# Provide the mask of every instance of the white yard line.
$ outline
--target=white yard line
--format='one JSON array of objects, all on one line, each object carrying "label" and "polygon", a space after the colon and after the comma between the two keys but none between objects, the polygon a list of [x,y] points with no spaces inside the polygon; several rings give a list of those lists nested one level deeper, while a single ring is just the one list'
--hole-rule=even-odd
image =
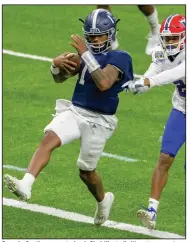
[{"label": "white yard line", "polygon": [[[10,50],[3,49],[3,54],[13,55],[14,56],[26,58],[37,60],[43,61],[52,62],[52,58],[40,56],[28,54],[23,53],[19,52],[17,52]],[[134,78],[137,79],[142,77],[142,75],[136,74],[134,74]]]},{"label": "white yard line", "polygon": [[26,168],[23,168],[11,165],[3,165],[3,168],[14,170],[21,171],[26,171]]},{"label": "white yard line", "polygon": [[37,60],[51,62],[52,60],[52,58],[39,56],[35,55],[27,54],[19,52],[17,52],[10,50],[3,49],[3,54],[13,55],[14,56],[26,58]]},{"label": "white yard line", "polygon": [[136,162],[139,160],[127,157],[125,157],[114,154],[103,152],[102,152],[101,156],[106,157],[107,157],[119,160],[123,161],[132,162]]},{"label": "white yard line", "polygon": [[[53,216],[73,221],[78,222],[93,224],[93,218],[80,214],[66,211],[52,207],[49,207],[36,204],[31,204],[12,199],[4,198],[3,199],[3,205],[22,209],[44,214]],[[150,230],[144,227],[123,223],[122,223],[115,221],[107,220],[102,226],[115,229],[132,232],[135,233],[147,235],[158,238],[170,238],[174,239],[181,238],[185,238],[183,236],[165,231],[154,230]]]},{"label": "white yard line", "polygon": [[[107,157],[112,159],[116,159],[121,161],[132,162],[132,163],[135,162],[139,161],[139,160],[127,157],[125,157],[109,153],[104,152],[103,151],[101,156],[103,157]],[[3,165],[3,169],[4,168],[12,170],[21,171],[26,171],[26,168],[24,168],[12,165]],[[146,162],[146,160],[141,160],[144,162]]]},{"label": "white yard line", "polygon": [[[134,163],[132,162],[137,162],[138,160],[131,158],[121,156],[109,153],[102,152],[102,155],[100,156],[107,157],[112,159],[116,159],[122,161],[130,162]],[[3,165],[3,168],[14,170],[19,171],[26,171],[26,168],[24,168],[12,165]],[[143,160],[141,160],[145,162],[147,161]]]},{"label": "white yard line", "polygon": [[[109,153],[107,153],[103,152],[101,156],[111,158],[111,159],[115,159],[126,162],[133,162],[131,163],[135,162],[139,161],[139,160],[131,158],[121,156]],[[26,171],[26,168],[16,166],[12,165],[3,165],[3,168],[14,170],[21,171]],[[147,161],[143,160],[141,161],[145,162]]]}]

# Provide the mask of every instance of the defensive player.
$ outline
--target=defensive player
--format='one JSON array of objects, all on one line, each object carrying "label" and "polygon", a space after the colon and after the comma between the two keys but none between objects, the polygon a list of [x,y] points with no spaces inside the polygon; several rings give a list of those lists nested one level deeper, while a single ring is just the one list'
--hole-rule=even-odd
[{"label": "defensive player", "polygon": [[185,65],[186,25],[185,17],[178,14],[174,14],[165,19],[162,24],[160,30],[160,35],[161,45],[158,45],[152,55],[153,61],[146,73],[144,74],[144,78],[134,82],[129,82],[129,89],[134,93],[141,93],[155,86],[159,86],[173,83],[176,87],[174,92],[172,102],[174,104],[165,127],[160,155],[158,162],[153,174],[151,192],[149,200],[149,204],[147,209],[142,209],[137,212],[137,215],[145,226],[149,228],[155,228],[156,222],[156,217],[160,198],[162,191],[166,184],[168,175],[168,171],[181,147],[185,143],[186,137],[186,118],[185,109],[186,87]]},{"label": "defensive player", "polygon": [[[158,36],[160,26],[159,23],[158,17],[158,13],[156,7],[153,5],[138,5],[139,10],[143,13],[147,20],[149,24],[150,28],[150,32],[148,38],[148,42],[146,47],[145,52],[147,55],[151,55],[154,49],[159,43],[159,34]],[[117,49],[119,45],[117,38],[113,41],[112,45],[112,49]],[[97,8],[104,8],[111,12],[111,8],[110,5],[97,5]]]},{"label": "defensive player", "polygon": [[79,156],[77,161],[80,177],[96,200],[97,204],[94,220],[95,224],[100,225],[106,221],[109,215],[114,198],[113,193],[109,192],[105,193],[100,176],[96,172],[96,168],[97,164],[106,142],[111,136],[117,125],[117,119],[115,115],[119,102],[118,93],[123,90],[122,85],[127,81],[133,79],[132,60],[130,56],[127,52],[119,50],[114,51],[110,48],[116,34],[116,28],[117,20],[110,12],[103,9],[97,9],[88,15],[85,21],[82,20],[85,40],[78,35],[71,35],[72,41],[70,44],[77,50],[78,55],[66,52],[54,59],[51,68],[51,72],[56,83],[61,83],[73,75],[78,74],[78,78],[72,98],[72,102],[62,99],[56,100],[56,114],[51,123],[46,126],[44,130],[45,134],[38,148],[34,154],[28,167],[27,172],[21,181],[16,178],[9,175],[5,175],[5,184],[12,192],[22,200],[26,200],[30,199],[32,186],[35,180],[41,171],[47,164],[54,149],[64,145],[76,139],[80,139],[81,143]]}]

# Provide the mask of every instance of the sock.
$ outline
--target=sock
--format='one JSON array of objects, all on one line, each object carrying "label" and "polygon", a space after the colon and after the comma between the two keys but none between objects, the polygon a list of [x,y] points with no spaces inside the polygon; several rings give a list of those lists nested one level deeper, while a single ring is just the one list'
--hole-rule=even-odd
[{"label": "sock", "polygon": [[28,173],[25,173],[24,177],[23,177],[22,181],[24,184],[25,185],[31,188],[35,180],[35,178],[32,174]]},{"label": "sock", "polygon": [[152,35],[156,35],[159,31],[159,26],[158,13],[156,8],[154,6],[154,11],[151,15],[147,16],[147,19],[149,23]]},{"label": "sock", "polygon": [[103,200],[101,202],[97,202],[99,208],[101,208],[105,207],[106,204],[107,206],[106,196],[107,195],[105,195]]},{"label": "sock", "polygon": [[153,208],[157,211],[159,203],[160,202],[152,198],[149,198],[149,204],[148,208],[152,207]]}]

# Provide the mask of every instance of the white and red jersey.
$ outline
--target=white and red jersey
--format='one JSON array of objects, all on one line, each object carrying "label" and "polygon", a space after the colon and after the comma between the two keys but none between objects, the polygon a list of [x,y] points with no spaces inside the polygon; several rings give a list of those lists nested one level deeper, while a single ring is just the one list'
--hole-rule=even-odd
[{"label": "white and red jersey", "polygon": [[174,83],[176,86],[175,90],[173,94],[172,103],[174,108],[184,113],[185,113],[185,108],[186,90],[186,86],[185,65],[185,50],[181,51],[172,62],[170,60],[165,53],[165,52],[161,46],[162,45],[158,45],[155,49],[152,54],[152,62],[148,69],[144,75],[146,77],[150,79],[150,87],[157,86],[165,85],[167,84]]}]

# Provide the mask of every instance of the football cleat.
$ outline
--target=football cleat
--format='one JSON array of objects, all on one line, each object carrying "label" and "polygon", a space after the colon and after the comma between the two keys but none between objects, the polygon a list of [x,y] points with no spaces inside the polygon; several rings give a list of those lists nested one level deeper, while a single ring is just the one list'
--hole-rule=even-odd
[{"label": "football cleat", "polygon": [[141,209],[137,212],[137,216],[140,220],[144,226],[150,229],[154,229],[156,225],[156,213],[157,213],[155,209],[151,207],[149,209],[148,207],[145,211],[145,209]]},{"label": "football cleat", "polygon": [[103,204],[101,203],[102,204],[97,203],[97,206],[94,218],[94,224],[96,225],[100,225],[102,224],[108,219],[112,205],[114,200],[114,196],[113,193],[109,192],[107,192],[104,199]]},{"label": "football cleat", "polygon": [[5,186],[9,189],[9,191],[16,195],[20,200],[25,201],[29,200],[31,197],[31,190],[23,184],[22,185],[22,181],[17,179],[16,177],[13,177],[7,174],[5,174],[4,177]]}]

